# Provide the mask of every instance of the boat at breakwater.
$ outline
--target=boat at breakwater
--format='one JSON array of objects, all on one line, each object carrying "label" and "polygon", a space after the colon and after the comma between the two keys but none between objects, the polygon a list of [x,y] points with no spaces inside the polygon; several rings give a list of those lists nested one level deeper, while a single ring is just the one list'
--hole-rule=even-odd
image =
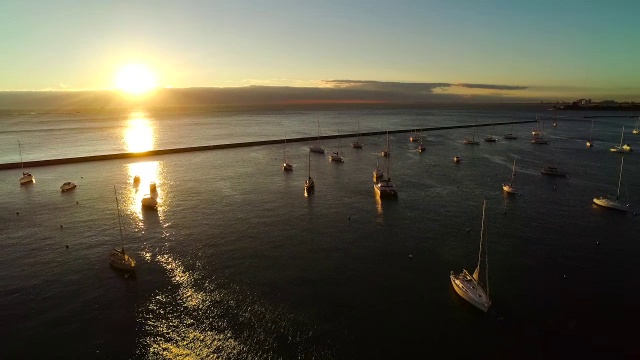
[{"label": "boat at breakwater", "polygon": [[[277,144],[284,144],[284,139],[267,140],[208,145],[153,150],[138,152],[131,152],[97,155],[63,158],[30,161],[24,162],[24,166],[32,167],[47,166],[65,164],[107,160],[137,158],[142,158],[146,157],[179,153],[247,147]],[[435,131],[476,127],[503,125],[526,123],[534,122],[536,120],[528,120],[524,121],[515,121],[496,123],[475,124],[448,126],[432,127],[413,129],[390,130],[388,134],[405,133],[409,133],[413,131]],[[321,136],[320,140],[356,137],[358,134],[350,134],[330,135]],[[317,137],[300,137],[286,139],[287,143],[306,142],[317,139]],[[17,162],[15,163],[0,163],[0,170],[20,168],[21,164]],[[359,137],[372,136],[376,136],[380,132],[361,132]]]}]

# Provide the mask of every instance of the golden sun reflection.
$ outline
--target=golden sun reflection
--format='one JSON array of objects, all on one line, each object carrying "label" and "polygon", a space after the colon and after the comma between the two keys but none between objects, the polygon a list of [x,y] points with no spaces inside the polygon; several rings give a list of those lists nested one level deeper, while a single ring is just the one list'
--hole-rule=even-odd
[{"label": "golden sun reflection", "polygon": [[375,193],[374,198],[375,196],[376,206],[376,222],[380,224],[384,224],[383,208],[382,201],[382,200],[378,193],[374,191]]},{"label": "golden sun reflection", "polygon": [[[147,195],[153,194],[150,188],[151,183],[155,183],[157,187],[157,191],[154,195],[158,201],[158,213],[162,205],[162,191],[161,187],[162,179],[161,163],[158,161],[149,161],[147,162],[139,162],[126,164],[127,170],[129,177],[129,184],[131,184],[131,189],[126,205],[128,208],[129,212],[136,214],[141,221],[143,217],[143,211],[156,211],[154,210],[142,210],[142,199]],[[137,175],[140,179],[139,183],[134,183],[134,179]]]},{"label": "golden sun reflection", "polygon": [[128,121],[125,129],[124,140],[126,148],[128,152],[142,152],[154,149],[154,136],[153,127],[150,121],[144,117],[144,115],[140,113],[131,113],[132,117]]}]

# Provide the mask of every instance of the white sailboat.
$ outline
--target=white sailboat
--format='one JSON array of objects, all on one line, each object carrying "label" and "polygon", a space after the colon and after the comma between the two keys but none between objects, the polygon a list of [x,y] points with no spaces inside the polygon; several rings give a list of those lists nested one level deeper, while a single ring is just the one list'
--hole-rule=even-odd
[{"label": "white sailboat", "polygon": [[636,123],[635,127],[632,132],[634,134],[639,134],[640,132],[639,126],[640,116],[636,117]]},{"label": "white sailboat", "polygon": [[593,125],[594,121],[593,118],[591,124],[589,140],[586,142],[586,146],[589,148],[593,146],[593,142],[594,142],[592,137]]},{"label": "white sailboat", "polygon": [[287,140],[286,133],[285,131],[284,150],[284,157],[282,166],[282,170],[285,171],[292,171],[293,169],[293,165],[288,162],[287,155],[287,146],[286,148]]},{"label": "white sailboat", "polygon": [[310,150],[311,152],[320,153],[325,153],[325,149],[320,145],[320,128],[319,119],[318,121],[318,138],[316,144],[310,146]]},{"label": "white sailboat", "polygon": [[410,137],[410,142],[419,142],[421,140],[421,136],[418,133],[417,129],[413,129],[415,130],[412,130],[412,135]]},{"label": "white sailboat", "polygon": [[357,136],[357,140],[351,143],[351,146],[354,148],[361,149],[363,145],[364,144],[360,143],[360,134],[359,119],[358,121]]},{"label": "white sailboat", "polygon": [[310,153],[309,151],[308,158],[308,179],[305,180],[304,186],[305,192],[307,195],[313,193],[315,188],[315,184],[314,181],[310,175],[310,170],[311,166],[310,161]]},{"label": "white sailboat", "polygon": [[619,146],[615,146],[611,148],[610,149],[611,152],[621,153],[630,152],[632,151],[632,147],[628,144],[623,144],[624,131],[624,127],[623,125],[621,136],[620,144]]},{"label": "white sailboat", "polygon": [[463,298],[473,305],[485,312],[486,312],[491,304],[489,294],[488,271],[488,257],[485,250],[485,270],[486,278],[484,286],[486,288],[486,292],[479,280],[482,260],[482,248],[483,240],[485,240],[485,217],[486,199],[483,203],[482,226],[481,230],[480,247],[478,258],[478,264],[472,276],[466,269],[463,269],[462,273],[456,274],[451,270],[450,276],[451,282],[456,292]]},{"label": "white sailboat", "polygon": [[422,136],[421,134],[419,138],[419,143],[418,150],[420,153],[424,152],[426,149],[423,143]]},{"label": "white sailboat", "polygon": [[329,160],[333,162],[344,162],[344,159],[342,155],[341,154],[341,143],[339,135],[339,130],[338,132],[338,149],[329,156]]},{"label": "white sailboat", "polygon": [[502,186],[503,190],[508,193],[514,194],[518,194],[517,190],[516,189],[516,160],[514,159],[512,171],[511,179],[509,183],[503,183]]},{"label": "white sailboat", "polygon": [[373,182],[376,183],[384,178],[384,171],[380,168],[379,163],[379,158],[380,157],[376,156],[376,167],[373,172]]},{"label": "white sailboat", "polygon": [[[544,140],[544,119],[542,122],[542,132],[537,131],[537,130],[532,132],[532,138],[531,143],[536,144],[549,144],[549,140]],[[538,123],[538,119],[536,116],[536,120]]]},{"label": "white sailboat", "polygon": [[381,152],[381,156],[386,157],[388,157],[390,155],[389,148],[389,134],[388,130],[386,136],[387,144],[386,149],[385,149]]},{"label": "white sailboat", "polygon": [[475,140],[475,135],[476,129],[474,125],[473,130],[473,134],[471,139],[467,138],[466,137],[463,141],[464,144],[479,145],[479,142]]},{"label": "white sailboat", "polygon": [[387,174],[387,178],[382,177],[379,181],[374,184],[374,188],[376,192],[379,197],[398,197],[398,192],[396,188],[395,183],[391,181],[390,174],[390,164],[389,157],[387,157],[387,168],[386,170]]},{"label": "white sailboat", "polygon": [[537,114],[536,117],[536,129],[532,131],[532,136],[535,137],[540,135],[539,122],[539,118]]},{"label": "white sailboat", "polygon": [[116,201],[119,226],[121,242],[121,249],[117,249],[115,248],[109,252],[110,265],[118,269],[126,271],[134,271],[135,269],[136,261],[126,253],[124,246],[124,237],[122,227],[121,215],[120,213],[116,187],[114,186],[114,192]]},{"label": "white sailboat", "polygon": [[619,199],[622,174],[624,161],[624,156],[622,156],[621,161],[617,191],[615,198],[609,197],[604,196],[593,199],[593,202],[598,205],[609,208],[622,211],[630,211],[631,209],[630,204],[625,204],[621,203]]},{"label": "white sailboat", "polygon": [[24,166],[21,151],[21,145],[19,141],[18,142],[19,146],[20,160],[22,172],[22,176],[19,180],[20,185],[24,185],[28,184],[33,183],[35,182],[35,178],[32,174],[28,172],[24,172]]}]

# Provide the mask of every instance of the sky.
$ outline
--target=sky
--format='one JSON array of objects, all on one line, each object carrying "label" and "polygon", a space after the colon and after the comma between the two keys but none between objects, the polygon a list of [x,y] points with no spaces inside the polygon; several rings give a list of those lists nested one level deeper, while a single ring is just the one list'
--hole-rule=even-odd
[{"label": "sky", "polygon": [[256,0],[160,1],[135,0],[119,1],[81,0],[27,1],[3,0],[0,6],[0,91],[83,90],[112,89],[119,70],[128,64],[144,64],[154,73],[160,87],[232,87],[263,86],[308,88],[344,88],[393,91],[412,89],[414,95],[434,96],[439,93],[469,99],[530,99],[535,102],[589,98],[596,100],[640,101],[640,1],[491,1],[457,0],[447,1],[315,0]]}]

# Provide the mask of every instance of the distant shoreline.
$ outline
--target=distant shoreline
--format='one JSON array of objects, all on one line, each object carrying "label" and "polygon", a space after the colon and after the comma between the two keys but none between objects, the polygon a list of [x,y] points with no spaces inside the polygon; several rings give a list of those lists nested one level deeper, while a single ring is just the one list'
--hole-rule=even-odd
[{"label": "distant shoreline", "polygon": [[[144,152],[107,154],[67,158],[27,161],[24,162],[24,166],[29,168],[34,167],[86,162],[120,159],[129,159],[189,152],[215,150],[278,144],[284,143],[286,139],[275,139],[269,140],[199,146],[152,150]],[[534,120],[527,120],[525,121],[515,121],[496,123],[491,123],[475,124],[411,129],[391,130],[387,132],[391,134],[402,133],[408,133],[414,131],[433,131],[475,127],[480,127],[528,123],[536,122]],[[386,132],[375,131],[377,132],[350,133],[346,134],[319,136],[320,140],[343,138],[375,136],[385,134]],[[286,138],[287,143],[298,142],[306,142],[319,139],[318,137],[300,137],[298,138]],[[0,170],[16,169],[21,167],[21,162],[5,163],[0,164]]]}]

